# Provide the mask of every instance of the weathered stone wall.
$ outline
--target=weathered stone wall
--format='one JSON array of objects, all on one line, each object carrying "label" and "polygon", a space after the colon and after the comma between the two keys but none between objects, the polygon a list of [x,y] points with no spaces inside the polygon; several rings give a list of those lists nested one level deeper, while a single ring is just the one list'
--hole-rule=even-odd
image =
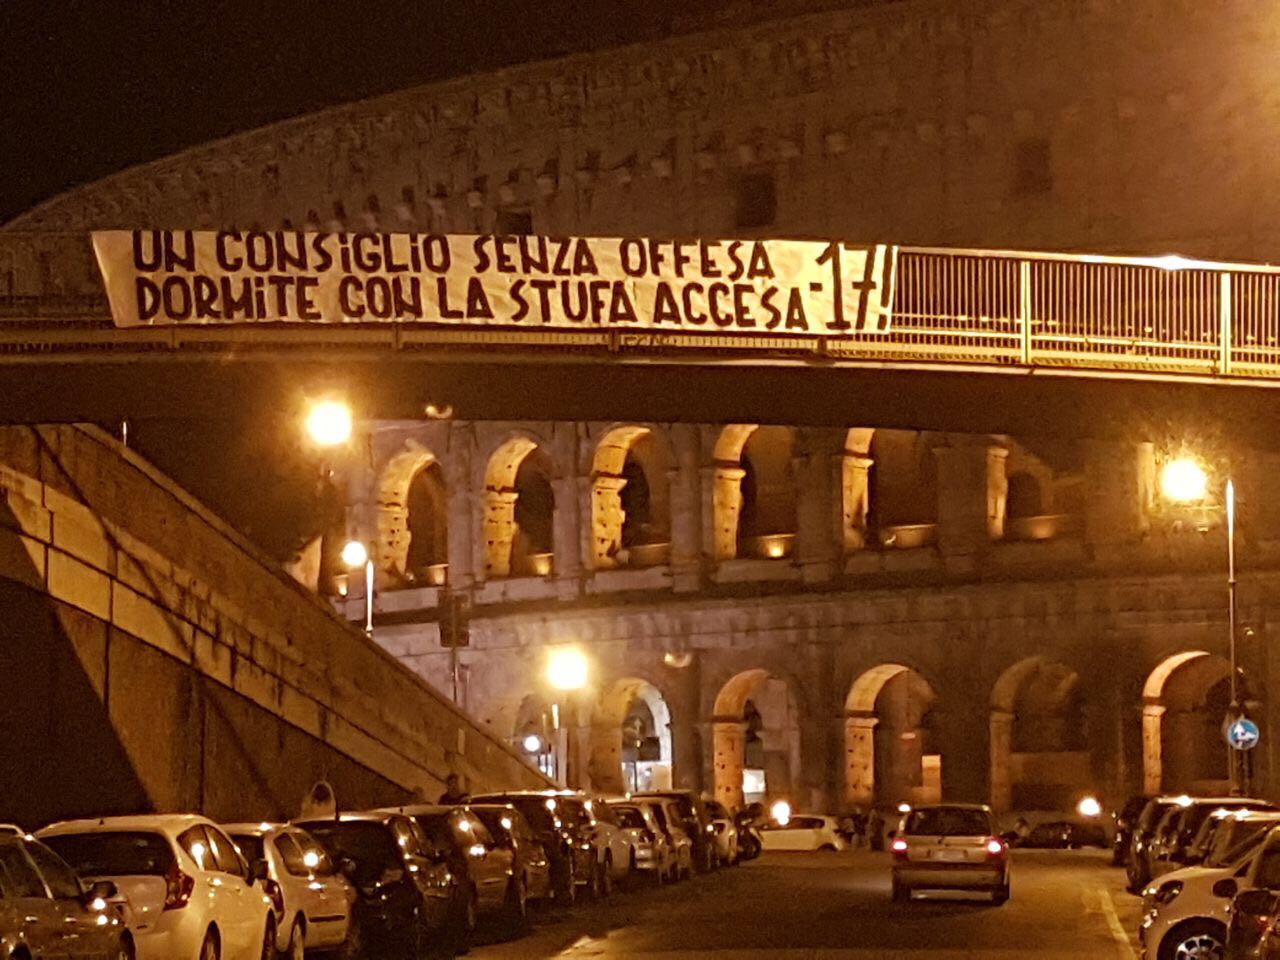
[{"label": "weathered stone wall", "polygon": [[17,788],[0,805],[0,818],[33,823],[59,816],[144,809],[204,810],[215,816],[238,819],[297,815],[304,793],[319,779],[331,780],[343,805],[358,806],[438,791],[447,772],[457,771],[475,786],[535,786],[544,782],[521,758],[330,611],[146,463],[97,430],[75,426],[0,429],[0,728],[0,768]]},{"label": "weathered stone wall", "polygon": [[[117,175],[44,204],[13,223],[24,229],[282,225],[320,229],[411,229],[458,232],[512,228],[511,214],[530,214],[537,232],[820,235],[946,245],[1166,252],[1273,260],[1280,243],[1280,197],[1271,189],[1269,160],[1280,143],[1280,109],[1272,69],[1280,24],[1270,4],[1230,0],[909,0],[899,3],[822,13],[523,66],[385,96],[237,136]],[[743,219],[743,203],[770,191],[753,174],[772,177],[773,214]]]}]

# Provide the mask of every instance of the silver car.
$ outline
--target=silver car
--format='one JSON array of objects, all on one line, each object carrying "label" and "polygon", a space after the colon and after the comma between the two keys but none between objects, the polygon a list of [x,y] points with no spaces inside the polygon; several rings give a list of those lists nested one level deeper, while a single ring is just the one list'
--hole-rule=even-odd
[{"label": "silver car", "polygon": [[964,804],[941,804],[916,807],[905,815],[892,842],[892,898],[905,903],[917,889],[989,891],[994,903],[1005,903],[1010,895],[1011,876],[1007,844],[996,834],[990,808],[984,805]]}]

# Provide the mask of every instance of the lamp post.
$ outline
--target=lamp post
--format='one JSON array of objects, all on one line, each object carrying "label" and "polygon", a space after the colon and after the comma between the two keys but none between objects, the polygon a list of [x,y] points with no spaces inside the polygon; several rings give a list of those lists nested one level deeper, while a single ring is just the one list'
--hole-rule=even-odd
[{"label": "lamp post", "polygon": [[365,632],[371,638],[373,634],[374,575],[374,566],[371,554],[365,544],[357,540],[350,540],[344,546],[341,553],[342,562],[350,569],[358,569],[363,567],[365,576]]},{"label": "lamp post", "polygon": [[567,786],[578,777],[575,763],[571,772],[571,763],[575,746],[574,729],[576,718],[574,707],[574,693],[586,686],[589,672],[588,660],[581,650],[571,646],[553,648],[549,655],[546,666],[546,680],[552,688],[567,695],[567,711],[563,723],[559,703],[552,702],[552,720],[556,743],[556,778],[562,786]]},{"label": "lamp post", "polygon": [[[1224,497],[1227,534],[1227,555],[1229,694],[1227,725],[1233,724],[1243,713],[1239,693],[1237,641],[1237,583],[1235,553],[1235,489],[1233,480],[1228,478],[1225,483]],[[1160,477],[1161,491],[1166,498],[1174,502],[1187,504],[1202,501],[1208,492],[1208,476],[1204,468],[1195,460],[1189,457],[1179,457],[1165,464]],[[1244,774],[1244,759],[1242,751],[1228,745],[1229,770],[1232,792],[1239,795],[1247,790]]]}]

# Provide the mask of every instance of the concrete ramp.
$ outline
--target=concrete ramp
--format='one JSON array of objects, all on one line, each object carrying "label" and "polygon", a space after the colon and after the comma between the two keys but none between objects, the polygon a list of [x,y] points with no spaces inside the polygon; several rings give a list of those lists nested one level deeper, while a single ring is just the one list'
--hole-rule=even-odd
[{"label": "concrete ramp", "polygon": [[332,783],[341,807],[357,807],[437,794],[447,773],[456,770],[473,789],[544,786],[548,782],[523,759],[330,610],[166,477],[96,427],[0,427],[0,766],[7,787],[0,799],[0,820],[32,825],[67,816],[151,810],[200,810],[218,818],[238,820],[296,816],[310,787],[320,779]]}]

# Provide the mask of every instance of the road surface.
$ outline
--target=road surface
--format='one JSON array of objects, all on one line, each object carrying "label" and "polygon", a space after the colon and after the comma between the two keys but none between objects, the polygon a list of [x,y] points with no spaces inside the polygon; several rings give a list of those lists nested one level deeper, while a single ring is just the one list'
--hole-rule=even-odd
[{"label": "road surface", "polygon": [[1061,960],[1132,960],[1139,901],[1122,891],[1123,873],[1107,866],[1107,854],[1098,851],[1014,852],[1014,894],[1009,904],[997,907],[977,899],[917,899],[908,905],[890,903],[888,855],[859,851],[845,853],[769,854],[756,861],[664,889],[618,894],[608,904],[582,907],[569,916],[548,913],[538,917],[533,935],[516,941],[473,948],[470,960],[874,960],[879,957],[923,960]]}]

